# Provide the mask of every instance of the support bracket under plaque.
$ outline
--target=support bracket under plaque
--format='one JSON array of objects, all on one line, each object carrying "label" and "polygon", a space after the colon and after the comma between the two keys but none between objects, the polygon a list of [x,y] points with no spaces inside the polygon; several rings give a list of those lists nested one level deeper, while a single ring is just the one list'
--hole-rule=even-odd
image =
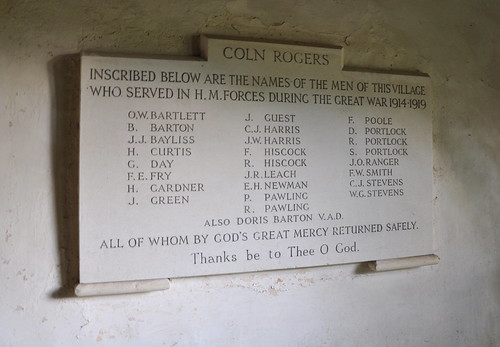
[{"label": "support bracket under plaque", "polygon": [[95,296],[141,293],[155,291],[160,291],[169,289],[170,285],[170,279],[156,279],[154,280],[128,281],[93,283],[86,284],[80,283],[75,288],[75,294],[80,297]]},{"label": "support bracket under plaque", "polygon": [[372,261],[367,263],[369,268],[373,271],[387,271],[418,267],[431,265],[435,265],[439,263],[440,259],[436,254],[431,254],[427,255],[410,257],[387,259]]},{"label": "support bracket under plaque", "polygon": [[352,70],[343,66],[343,51],[341,47],[310,46],[202,36],[200,44],[201,58],[175,59],[116,57],[83,54],[81,61],[79,207],[80,283],[75,290],[77,296],[118,294],[167,289],[171,278],[277,270],[374,261],[370,267],[376,271],[435,264],[440,260],[434,253],[432,219],[432,96],[430,76]]}]

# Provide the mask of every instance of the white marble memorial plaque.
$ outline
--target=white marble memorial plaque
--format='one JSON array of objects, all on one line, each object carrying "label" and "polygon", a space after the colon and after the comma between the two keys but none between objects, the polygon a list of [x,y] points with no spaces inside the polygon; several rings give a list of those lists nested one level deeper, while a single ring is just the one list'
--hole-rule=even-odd
[{"label": "white marble memorial plaque", "polygon": [[432,171],[430,83],[428,77],[348,71],[342,68],[342,50],[334,47],[317,47],[211,38],[202,38],[203,59],[176,60],[112,57],[83,55],[81,70],[80,219],[80,281],[87,283],[165,278],[317,266],[428,254],[434,250],[431,220]]}]

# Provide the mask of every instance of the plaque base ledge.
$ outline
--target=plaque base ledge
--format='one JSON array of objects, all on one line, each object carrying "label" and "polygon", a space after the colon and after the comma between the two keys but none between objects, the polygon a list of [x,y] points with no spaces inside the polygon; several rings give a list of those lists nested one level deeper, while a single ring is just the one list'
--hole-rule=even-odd
[{"label": "plaque base ledge", "polygon": [[141,293],[153,291],[159,291],[169,289],[170,285],[170,279],[155,279],[153,280],[147,280],[127,281],[113,282],[91,283],[80,283],[75,288],[75,292],[76,296],[81,297],[93,296],[114,295],[124,294]]},{"label": "plaque base ledge", "polygon": [[437,255],[433,254],[428,255],[416,256],[400,258],[377,260],[368,262],[368,267],[373,271],[388,271],[402,269],[424,266],[431,265],[435,265],[439,263],[440,259]]}]

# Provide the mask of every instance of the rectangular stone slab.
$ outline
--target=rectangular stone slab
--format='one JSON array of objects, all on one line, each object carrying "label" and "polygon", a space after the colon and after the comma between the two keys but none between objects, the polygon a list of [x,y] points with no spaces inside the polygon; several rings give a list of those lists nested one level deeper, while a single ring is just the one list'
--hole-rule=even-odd
[{"label": "rectangular stone slab", "polygon": [[431,82],[427,76],[352,71],[342,68],[342,48],[245,41],[203,36],[201,40],[202,59],[160,59],[82,55],[81,72],[80,187],[80,282],[85,283],[129,281],[307,267],[424,255],[434,252],[431,216],[432,180]]}]

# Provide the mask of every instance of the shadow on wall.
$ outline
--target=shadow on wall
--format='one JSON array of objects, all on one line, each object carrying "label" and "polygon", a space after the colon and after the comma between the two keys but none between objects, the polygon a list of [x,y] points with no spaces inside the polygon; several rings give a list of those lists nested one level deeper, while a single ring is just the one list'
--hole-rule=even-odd
[{"label": "shadow on wall", "polygon": [[73,297],[75,285],[79,282],[79,219],[78,205],[79,169],[79,113],[80,79],[80,55],[76,54],[56,57],[49,62],[48,66],[51,82],[52,136],[52,164],[55,193],[55,206],[57,226],[57,238],[59,253],[60,275],[61,280],[59,289],[50,294],[54,298]]}]

